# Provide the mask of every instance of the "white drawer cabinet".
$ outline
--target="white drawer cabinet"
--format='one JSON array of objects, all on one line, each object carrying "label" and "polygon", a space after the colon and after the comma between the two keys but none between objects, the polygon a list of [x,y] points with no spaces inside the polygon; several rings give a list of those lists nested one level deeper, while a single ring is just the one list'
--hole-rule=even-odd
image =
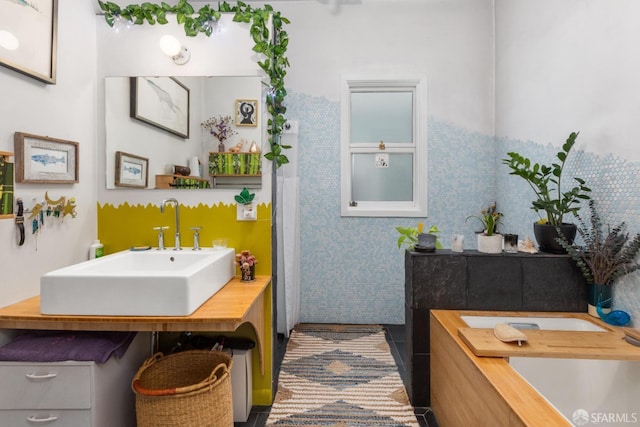
[{"label": "white drawer cabinet", "polygon": [[135,427],[135,397],[130,386],[133,376],[150,352],[150,339],[148,333],[138,333],[122,359],[110,358],[105,364],[72,361],[44,363],[28,362],[0,362],[0,376],[2,384],[0,388],[0,427],[34,426],[87,427]]}]

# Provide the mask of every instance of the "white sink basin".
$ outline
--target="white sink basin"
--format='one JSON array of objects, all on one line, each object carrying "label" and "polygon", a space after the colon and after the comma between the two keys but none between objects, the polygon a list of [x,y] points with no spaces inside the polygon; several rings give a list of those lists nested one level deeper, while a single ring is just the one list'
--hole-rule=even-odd
[{"label": "white sink basin", "polygon": [[197,252],[188,248],[181,251],[166,250],[124,251],[49,272],[41,277],[40,298],[42,314],[68,315],[145,316],[184,316],[192,314],[197,308],[218,291],[233,277],[235,271],[234,262],[234,248],[219,249],[205,248]]}]

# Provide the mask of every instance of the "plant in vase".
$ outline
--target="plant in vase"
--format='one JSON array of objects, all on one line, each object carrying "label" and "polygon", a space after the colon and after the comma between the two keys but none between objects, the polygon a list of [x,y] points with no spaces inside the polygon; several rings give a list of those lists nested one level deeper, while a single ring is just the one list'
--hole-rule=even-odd
[{"label": "plant in vase", "polygon": [[536,199],[532,201],[531,207],[536,213],[545,212],[546,218],[542,218],[534,224],[534,234],[541,251],[553,253],[565,253],[564,249],[558,245],[556,239],[558,235],[555,228],[560,227],[566,238],[572,243],[576,233],[576,224],[564,223],[564,215],[571,213],[575,215],[580,210],[580,201],[590,199],[588,194],[591,190],[585,184],[584,179],[573,177],[576,185],[568,191],[562,191],[562,182],[563,172],[566,160],[577,139],[579,132],[572,132],[556,156],[558,161],[550,166],[535,163],[519,154],[514,152],[507,152],[507,158],[502,159],[502,163],[508,166],[511,170],[510,175],[515,175],[524,179],[534,191]]},{"label": "plant in vase", "polygon": [[242,250],[240,253],[236,254],[235,263],[240,269],[241,273],[241,281],[246,282],[255,281],[255,265],[258,261],[256,260],[255,256],[251,254],[250,250]]},{"label": "plant in vase", "polygon": [[494,203],[485,210],[482,210],[480,216],[472,215],[466,218],[465,222],[472,218],[477,219],[482,224],[483,230],[482,232],[478,234],[478,251],[484,253],[502,253],[502,235],[497,232],[497,227],[503,214],[496,210],[496,204]]},{"label": "plant in vase", "polygon": [[[590,215],[588,224],[580,215],[576,214],[579,224],[577,231],[584,242],[583,248],[575,245],[559,232],[558,242],[573,259],[585,278],[589,287],[589,313],[598,318],[598,305],[602,308],[601,312],[610,317],[603,317],[605,321],[621,321],[614,319],[616,312],[609,313],[611,305],[611,289],[615,280],[638,269],[635,258],[640,250],[640,233],[638,233],[630,240],[629,235],[626,231],[625,221],[612,228],[608,224],[605,231],[600,217],[595,207],[594,201],[590,199],[589,204]],[[617,314],[623,317],[623,311]]]},{"label": "plant in vase", "polygon": [[225,140],[238,133],[230,126],[234,123],[231,116],[224,116],[220,115],[219,117],[211,117],[200,124],[205,129],[219,141],[218,152],[225,152]]},{"label": "plant in vase", "polygon": [[432,252],[436,249],[443,249],[442,245],[438,237],[439,230],[437,226],[433,225],[430,228],[427,233],[424,233],[424,224],[420,222],[416,227],[403,227],[399,226],[395,228],[400,234],[397,241],[398,248],[400,248],[404,245],[406,245],[408,250],[412,250],[416,249],[416,246],[426,252]]}]

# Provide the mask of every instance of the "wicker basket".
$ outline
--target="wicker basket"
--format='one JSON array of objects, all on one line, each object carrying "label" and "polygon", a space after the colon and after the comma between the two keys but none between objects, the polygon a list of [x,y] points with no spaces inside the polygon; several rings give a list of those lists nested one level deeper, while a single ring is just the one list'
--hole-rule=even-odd
[{"label": "wicker basket", "polygon": [[164,356],[160,352],[145,361],[132,380],[132,388],[136,396],[136,418],[138,427],[233,427],[233,411],[230,372],[232,361],[230,356],[222,352],[202,350],[193,350]]}]

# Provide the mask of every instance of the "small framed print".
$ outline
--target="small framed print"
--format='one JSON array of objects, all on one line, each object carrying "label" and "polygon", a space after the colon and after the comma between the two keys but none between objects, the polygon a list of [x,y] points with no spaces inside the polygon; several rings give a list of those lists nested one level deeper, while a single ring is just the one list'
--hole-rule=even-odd
[{"label": "small framed print", "polygon": [[115,186],[123,187],[146,188],[148,184],[148,169],[149,159],[123,152],[117,150],[116,155]]},{"label": "small framed print", "polygon": [[56,183],[60,184],[79,183],[79,144],[76,142],[19,132],[15,132],[14,137],[14,143],[16,166],[16,182],[23,183]]},{"label": "small framed print", "polygon": [[235,102],[235,122],[236,126],[249,126],[256,127],[258,122],[258,101],[249,99],[237,99]]}]

